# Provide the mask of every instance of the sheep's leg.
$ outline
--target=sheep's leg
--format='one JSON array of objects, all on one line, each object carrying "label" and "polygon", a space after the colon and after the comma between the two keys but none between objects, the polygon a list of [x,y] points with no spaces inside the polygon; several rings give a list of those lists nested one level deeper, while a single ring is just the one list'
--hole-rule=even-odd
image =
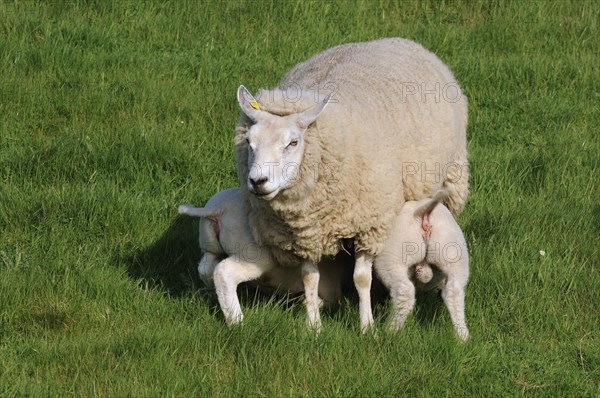
[{"label": "sheep's leg", "polygon": [[416,301],[415,288],[408,275],[408,268],[403,266],[404,267],[399,267],[394,279],[389,281],[390,285],[390,293],[393,309],[388,328],[390,331],[395,332],[399,330],[404,324],[408,316],[412,310]]},{"label": "sheep's leg", "polygon": [[469,340],[469,332],[465,320],[464,290],[467,282],[468,274],[464,273],[455,274],[449,273],[445,286],[442,290],[442,297],[449,311],[454,328],[459,338],[463,341]]},{"label": "sheep's leg", "polygon": [[313,262],[305,261],[302,265],[302,278],[304,286],[305,296],[305,302],[307,313],[307,326],[319,333],[321,329],[321,323],[319,309],[320,300],[318,294],[319,280],[320,276],[318,267]]},{"label": "sheep's leg", "polygon": [[360,252],[356,254],[356,259],[355,268],[353,276],[354,281],[359,297],[359,308],[361,332],[365,333],[370,328],[373,326],[373,318],[371,306],[371,291],[372,275],[373,255],[364,252]]},{"label": "sheep's leg", "polygon": [[206,286],[210,288],[214,288],[213,276],[216,266],[219,262],[218,257],[211,253],[205,253],[202,257],[199,263],[198,268],[199,275],[201,279]]},{"label": "sheep's leg", "polygon": [[256,279],[273,268],[274,264],[266,259],[262,261],[253,262],[244,260],[236,257],[228,257],[217,264],[214,274],[214,281],[218,300],[226,321],[229,324],[237,324],[242,322],[243,316],[237,292],[237,287],[240,283]]}]

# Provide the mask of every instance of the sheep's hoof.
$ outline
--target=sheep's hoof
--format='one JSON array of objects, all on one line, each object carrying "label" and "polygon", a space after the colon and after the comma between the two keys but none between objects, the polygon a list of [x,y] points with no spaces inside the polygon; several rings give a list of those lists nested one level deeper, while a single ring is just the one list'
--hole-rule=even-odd
[{"label": "sheep's hoof", "polygon": [[232,317],[226,317],[226,322],[228,326],[232,326],[241,325],[243,321],[243,314],[239,314],[239,315]]},{"label": "sheep's hoof", "polygon": [[466,327],[456,328],[456,333],[458,337],[463,343],[468,341],[469,339],[469,332],[467,328]]},{"label": "sheep's hoof", "polygon": [[307,321],[307,326],[308,330],[309,330],[316,333],[316,335],[319,335],[320,334],[322,329],[322,325],[320,321],[316,321],[310,322],[312,321]]},{"label": "sheep's hoof", "polygon": [[379,339],[380,337],[380,333],[379,333],[377,328],[373,325],[371,325],[365,328],[361,328],[361,335],[364,336],[369,336],[374,338],[375,339]]},{"label": "sheep's hoof", "polygon": [[399,326],[393,323],[390,323],[387,327],[387,332],[390,333],[394,334],[398,332],[400,330],[401,326]]},{"label": "sheep's hoof", "polygon": [[375,332],[375,328],[374,323],[372,320],[369,322],[367,322],[361,325],[361,334],[366,334],[370,332]]}]

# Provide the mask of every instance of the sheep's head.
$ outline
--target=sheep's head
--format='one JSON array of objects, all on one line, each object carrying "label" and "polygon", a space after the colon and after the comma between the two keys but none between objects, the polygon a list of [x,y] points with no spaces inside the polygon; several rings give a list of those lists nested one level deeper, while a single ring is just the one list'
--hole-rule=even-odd
[{"label": "sheep's head", "polygon": [[254,122],[245,135],[248,153],[248,174],[247,183],[248,189],[251,193],[264,200],[270,200],[276,197],[278,193],[295,185],[299,179],[300,166],[303,158],[305,143],[305,133],[310,125],[314,123],[327,104],[329,97],[300,113],[283,116],[275,115],[260,109],[258,103],[244,86],[240,86],[237,93],[238,103],[243,113]]}]

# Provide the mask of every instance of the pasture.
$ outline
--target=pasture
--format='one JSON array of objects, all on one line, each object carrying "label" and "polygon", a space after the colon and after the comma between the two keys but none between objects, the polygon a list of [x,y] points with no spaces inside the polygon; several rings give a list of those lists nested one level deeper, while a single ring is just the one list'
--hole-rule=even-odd
[{"label": "pasture", "polygon": [[[600,149],[599,3],[592,1],[409,1],[259,2],[225,1],[2,1],[0,9],[0,397],[43,396],[187,396],[191,397],[270,396],[487,396],[600,397],[600,193],[598,188]],[[204,204],[216,191],[237,185],[232,136],[239,114],[235,94],[240,83],[252,90],[276,85],[288,69],[316,53],[340,43],[396,36],[415,40],[439,56],[451,68],[469,99],[468,145],[471,167],[470,198],[459,220],[471,252],[471,272],[465,307],[472,340],[458,344],[446,309],[437,294],[422,294],[402,331],[389,335],[382,328],[390,307],[382,301],[374,307],[378,334],[360,335],[357,300],[351,294],[336,312],[323,313],[323,332],[318,337],[307,331],[301,299],[283,300],[240,287],[245,323],[240,327],[226,327],[213,294],[198,280],[197,220],[177,216],[180,203]]]}]

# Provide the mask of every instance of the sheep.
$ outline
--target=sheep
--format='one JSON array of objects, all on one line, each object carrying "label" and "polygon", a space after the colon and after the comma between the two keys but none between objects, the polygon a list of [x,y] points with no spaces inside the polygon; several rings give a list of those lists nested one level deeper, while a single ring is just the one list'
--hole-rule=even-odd
[{"label": "sheep", "polygon": [[[469,275],[469,257],[463,233],[450,212],[441,202],[447,195],[448,191],[440,190],[430,199],[406,202],[394,222],[389,236],[381,253],[375,258],[373,266],[376,274],[385,287],[389,290],[392,302],[393,312],[390,317],[389,327],[390,331],[397,331],[404,323],[415,303],[415,288],[422,290],[429,290],[441,285],[442,297],[449,311],[455,331],[459,338],[464,341],[468,340],[469,334],[465,321],[464,308],[464,291]],[[427,273],[430,278],[419,277],[418,272]]]},{"label": "sheep", "polygon": [[373,258],[381,252],[395,217],[406,200],[412,201],[427,198],[443,186],[450,192],[444,202],[453,214],[461,213],[468,195],[468,168],[466,142],[467,101],[450,70],[434,55],[417,43],[399,38],[390,38],[364,43],[352,43],[331,48],[294,67],[274,90],[261,89],[255,99],[243,85],[238,88],[237,96],[242,115],[236,128],[234,142],[238,174],[254,239],[284,266],[301,266],[305,287],[308,327],[320,327],[317,290],[319,275],[316,265],[323,256],[332,256],[338,253],[347,239],[353,239],[355,250],[354,281],[359,294],[361,330],[366,331],[373,323],[369,292]]},{"label": "sheep", "polygon": [[[188,204],[179,206],[179,213],[200,218],[199,227],[199,242],[203,255],[199,263],[198,270],[202,281],[209,287],[215,287],[219,303],[227,323],[236,324],[244,320],[236,290],[239,283],[256,280],[260,289],[272,289],[293,294],[300,293],[304,291],[300,268],[284,268],[277,265],[267,251],[254,243],[250,230],[240,188],[231,188],[219,192],[209,199],[204,208],[198,208]],[[320,265],[323,275],[319,282],[318,293],[326,306],[331,306],[339,302],[342,296],[343,272],[348,269],[344,262],[351,261],[349,257],[340,256],[334,260],[324,258]]]}]

